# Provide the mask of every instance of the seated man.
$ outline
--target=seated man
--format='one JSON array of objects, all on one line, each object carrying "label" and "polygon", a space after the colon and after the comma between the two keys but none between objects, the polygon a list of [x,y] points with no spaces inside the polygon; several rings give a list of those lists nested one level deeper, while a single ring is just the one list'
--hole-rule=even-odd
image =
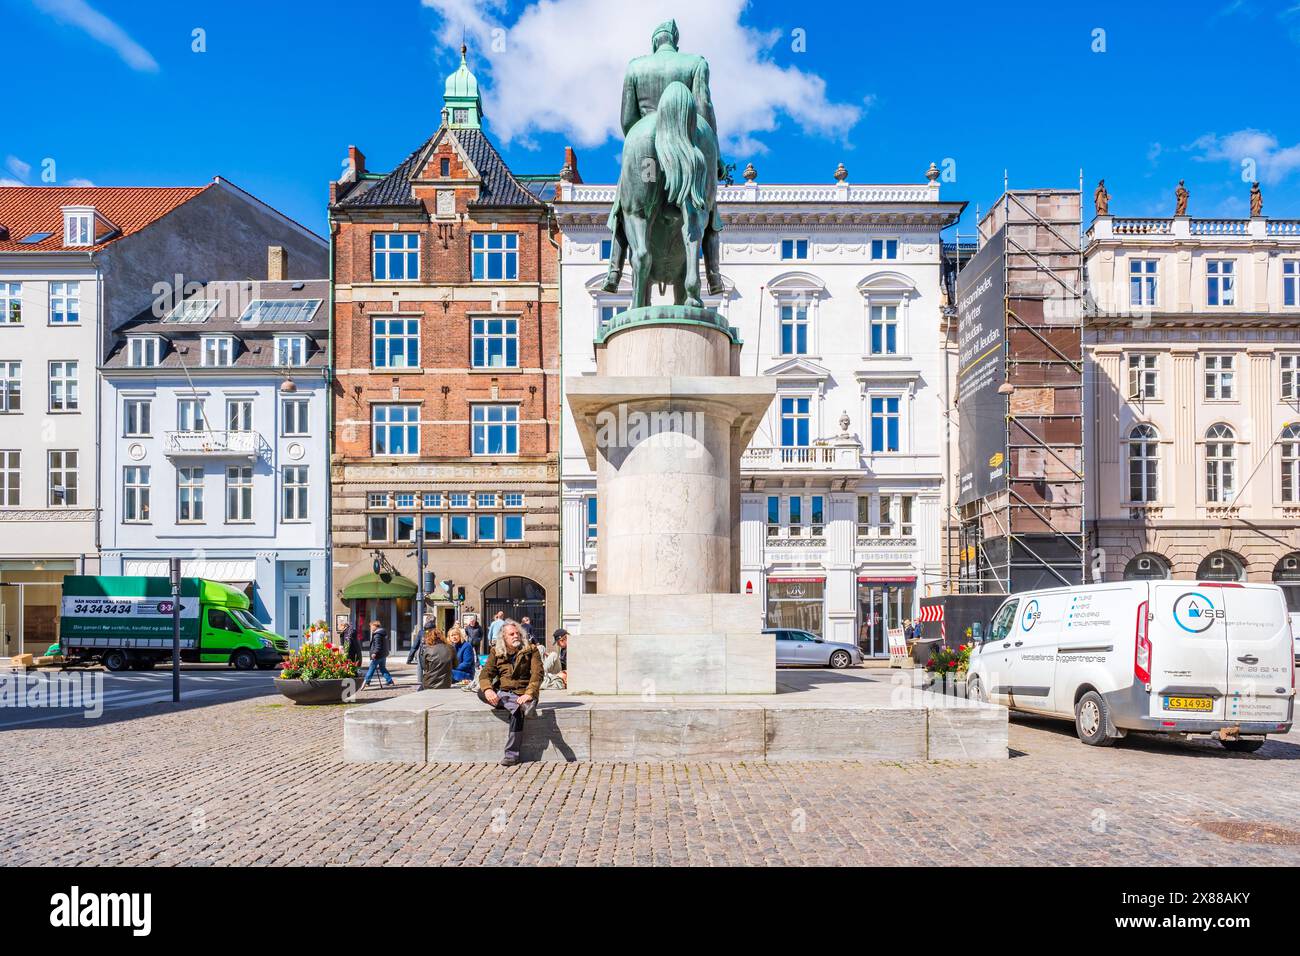
[{"label": "seated man", "polygon": [[554,649],[545,655],[543,659],[544,676],[542,685],[543,689],[567,689],[567,647],[568,633],[566,629],[560,628],[553,633]]},{"label": "seated man", "polygon": [[537,646],[526,642],[520,625],[512,620],[504,620],[490,649],[487,662],[479,674],[479,698],[494,708],[506,709],[510,714],[505,751],[500,764],[508,767],[519,763],[525,716],[535,713],[542,680],[542,660]]}]

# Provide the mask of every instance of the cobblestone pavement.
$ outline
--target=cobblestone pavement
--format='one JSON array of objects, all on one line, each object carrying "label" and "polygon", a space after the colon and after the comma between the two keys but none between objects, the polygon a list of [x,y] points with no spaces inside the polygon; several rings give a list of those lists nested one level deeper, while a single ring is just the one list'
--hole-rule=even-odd
[{"label": "cobblestone pavement", "polygon": [[[1300,733],[1273,741],[1255,755],[1231,755],[1212,743],[1132,738],[1107,750],[1083,747],[1067,724],[1017,716],[1011,726],[1012,759],[994,764],[710,764],[654,766],[624,764],[421,766],[343,764],[340,757],[342,707],[296,707],[275,696],[169,712],[170,704],[154,704],[95,723],[79,719],[0,732],[0,864],[396,864],[515,863],[582,864],[1287,864],[1300,859]],[[1226,839],[1206,828],[1254,830],[1254,840]],[[376,699],[399,691],[366,692],[363,699]]]}]

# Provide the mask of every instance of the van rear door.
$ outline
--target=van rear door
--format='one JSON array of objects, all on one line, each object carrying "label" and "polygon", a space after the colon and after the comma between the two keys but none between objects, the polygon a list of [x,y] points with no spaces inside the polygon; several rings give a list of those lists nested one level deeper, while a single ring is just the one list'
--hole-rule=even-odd
[{"label": "van rear door", "polygon": [[1226,720],[1285,722],[1290,720],[1292,689],[1292,658],[1290,624],[1285,600],[1280,588],[1272,585],[1248,585],[1223,588],[1227,614],[1227,698],[1225,712]]},{"label": "van rear door", "polygon": [[[1151,611],[1149,621],[1150,658],[1146,669],[1152,689],[1149,716],[1173,719],[1224,720],[1225,700],[1228,694],[1227,671],[1227,613],[1224,588],[1215,583],[1166,581],[1154,583],[1151,590]],[[1142,682],[1140,659],[1134,666],[1134,681]]]}]

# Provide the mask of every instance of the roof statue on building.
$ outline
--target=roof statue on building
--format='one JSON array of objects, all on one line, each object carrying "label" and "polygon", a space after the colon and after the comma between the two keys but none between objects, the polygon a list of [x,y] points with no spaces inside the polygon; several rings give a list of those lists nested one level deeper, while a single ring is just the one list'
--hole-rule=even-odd
[{"label": "roof statue on building", "polygon": [[725,175],[719,156],[707,61],[702,56],[677,51],[678,30],[673,19],[657,25],[651,37],[652,53],[630,61],[623,83],[621,123],[625,136],[621,174],[609,221],[613,242],[605,290],[617,291],[626,257],[633,270],[633,308],[648,307],[651,282],[673,285],[675,304],[701,307],[699,257],[702,245],[709,294],[722,294],[717,233],[724,227],[716,206],[717,182]]},{"label": "roof statue on building", "polygon": [[1187,207],[1190,194],[1186,188],[1184,180],[1180,180],[1175,192],[1176,200],[1176,204],[1175,217],[1187,216]]},{"label": "roof statue on building", "polygon": [[1250,195],[1250,213],[1252,218],[1257,218],[1262,217],[1262,207],[1263,203],[1262,194],[1260,187],[1260,183],[1257,181],[1252,184]]},{"label": "roof statue on building", "polygon": [[1104,216],[1109,215],[1108,210],[1109,202],[1111,198],[1106,189],[1104,179],[1100,179],[1094,194],[1095,209],[1097,216]]}]

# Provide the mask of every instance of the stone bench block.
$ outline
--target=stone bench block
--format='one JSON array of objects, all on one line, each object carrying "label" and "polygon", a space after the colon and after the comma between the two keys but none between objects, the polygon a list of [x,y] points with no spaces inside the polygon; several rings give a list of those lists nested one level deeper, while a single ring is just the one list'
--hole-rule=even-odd
[{"label": "stone bench block", "polygon": [[412,706],[409,695],[351,708],[344,712],[344,762],[424,762],[426,758],[426,715],[429,706]]},{"label": "stone bench block", "polygon": [[[435,710],[428,714],[427,762],[498,762],[503,755],[509,716],[505,710],[491,709],[475,699],[473,708]],[[590,710],[579,706],[549,706],[543,701],[536,716],[525,721],[521,759],[525,761],[568,762],[590,759]]]},{"label": "stone bench block", "polygon": [[768,709],[766,713],[766,759],[771,762],[813,760],[925,760],[927,756],[927,735],[926,714],[923,709],[884,709],[844,707],[789,707]]},{"label": "stone bench block", "polygon": [[928,758],[934,760],[1006,759],[1008,751],[1008,717],[1006,708],[1001,705],[977,702],[925,693],[928,722]]},{"label": "stone bench block", "polygon": [[639,705],[596,707],[591,709],[591,759],[628,762],[718,761],[762,760],[764,752],[763,733],[764,724],[761,704],[679,708],[652,708]]}]

